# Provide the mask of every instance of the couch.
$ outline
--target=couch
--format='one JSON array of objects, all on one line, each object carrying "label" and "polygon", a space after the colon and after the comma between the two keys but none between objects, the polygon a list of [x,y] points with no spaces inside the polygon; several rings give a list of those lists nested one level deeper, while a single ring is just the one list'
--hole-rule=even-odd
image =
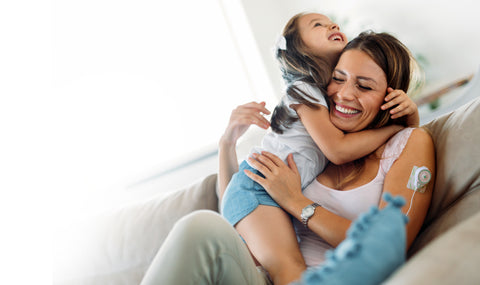
[{"label": "couch", "polygon": [[[399,268],[386,280],[384,284],[480,284],[480,115],[480,98],[477,94],[477,98],[453,111],[435,119],[424,126],[432,135],[436,148],[437,173],[432,201],[422,229],[409,251],[407,262]],[[55,241],[54,268],[54,284],[130,284],[139,284],[152,259],[175,222],[183,216],[195,210],[202,209],[218,210],[218,201],[216,193],[217,183],[217,174],[211,174],[194,184],[176,191],[114,210],[76,224]],[[480,81],[477,74],[467,92],[475,92],[480,95]]]}]

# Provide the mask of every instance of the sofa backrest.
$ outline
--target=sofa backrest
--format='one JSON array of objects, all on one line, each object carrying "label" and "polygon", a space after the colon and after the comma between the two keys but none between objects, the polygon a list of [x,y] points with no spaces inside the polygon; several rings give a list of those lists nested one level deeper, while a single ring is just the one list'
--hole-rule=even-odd
[{"label": "sofa backrest", "polygon": [[431,134],[436,148],[436,180],[432,200],[422,231],[415,241],[410,250],[411,255],[435,238],[450,228],[471,216],[480,209],[480,152],[480,89],[469,89],[470,92],[479,92],[477,98],[463,106],[430,122],[424,126]]}]

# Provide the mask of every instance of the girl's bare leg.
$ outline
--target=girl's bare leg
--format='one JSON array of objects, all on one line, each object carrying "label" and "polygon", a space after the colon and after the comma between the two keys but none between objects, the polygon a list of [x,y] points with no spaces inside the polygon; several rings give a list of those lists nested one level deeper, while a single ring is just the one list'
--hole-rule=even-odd
[{"label": "girl's bare leg", "polygon": [[305,262],[300,250],[292,222],[290,216],[283,210],[279,208],[271,206],[260,205],[254,211],[237,223],[236,229],[244,239],[253,255],[269,273],[275,285],[282,285],[300,279],[302,273],[306,268]]}]

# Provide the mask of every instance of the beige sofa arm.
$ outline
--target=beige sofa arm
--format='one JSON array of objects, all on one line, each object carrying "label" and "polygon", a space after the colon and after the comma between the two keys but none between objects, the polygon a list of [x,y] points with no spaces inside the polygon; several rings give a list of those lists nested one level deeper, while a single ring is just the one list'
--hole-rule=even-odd
[{"label": "beige sofa arm", "polygon": [[100,215],[71,226],[68,231],[59,232],[54,240],[53,279],[55,284],[122,285],[139,285],[149,265],[169,232],[178,219],[196,210],[207,209],[217,211],[218,200],[216,194],[216,187],[217,175],[213,174],[193,185],[166,195],[161,195],[146,202],[138,203]]}]

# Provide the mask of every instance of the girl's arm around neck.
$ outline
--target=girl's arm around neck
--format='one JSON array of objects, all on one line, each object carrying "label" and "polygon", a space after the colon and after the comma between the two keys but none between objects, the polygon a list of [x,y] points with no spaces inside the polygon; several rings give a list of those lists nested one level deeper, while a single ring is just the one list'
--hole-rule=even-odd
[{"label": "girl's arm around neck", "polygon": [[387,90],[388,94],[385,98],[386,103],[380,107],[383,110],[389,110],[392,119],[396,119],[401,117],[406,116],[406,120],[407,126],[412,127],[418,127],[420,122],[418,108],[414,101],[402,90],[395,90],[390,87]]},{"label": "girl's arm around neck", "polygon": [[352,133],[345,133],[336,127],[330,120],[328,108],[320,105],[319,109],[314,109],[301,104],[296,106],[296,111],[306,129],[314,141],[330,162],[339,165],[350,162],[370,154],[381,146],[392,136],[404,127],[394,125],[377,129],[366,130]]}]

